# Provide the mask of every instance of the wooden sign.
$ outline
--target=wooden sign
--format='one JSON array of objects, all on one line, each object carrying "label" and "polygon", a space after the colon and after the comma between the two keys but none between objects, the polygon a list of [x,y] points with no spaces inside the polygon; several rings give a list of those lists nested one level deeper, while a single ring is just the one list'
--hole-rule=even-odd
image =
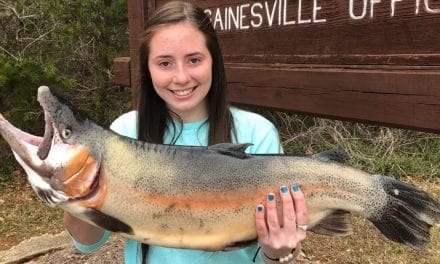
[{"label": "wooden sign", "polygon": [[[336,65],[340,64],[379,65],[417,65],[421,66],[440,65],[440,1],[418,0],[337,0],[277,0],[273,1],[242,1],[229,4],[223,0],[221,5],[214,6],[216,1],[198,1],[206,7],[205,11],[210,14],[215,28],[220,36],[223,50],[228,62],[307,64],[315,64]],[[437,8],[433,5],[437,1]]]},{"label": "wooden sign", "polygon": [[[261,1],[207,1],[192,1],[202,7],[210,17],[219,37],[226,64],[230,98],[233,103],[259,106],[338,119],[374,123],[440,133],[440,0],[283,0]],[[123,74],[119,74],[115,77],[127,75],[128,63],[131,68],[129,81],[124,77],[117,83],[133,85],[137,81],[136,68],[136,55],[140,34],[149,12],[168,1],[139,1],[129,1],[131,58],[129,63],[119,60]]]}]

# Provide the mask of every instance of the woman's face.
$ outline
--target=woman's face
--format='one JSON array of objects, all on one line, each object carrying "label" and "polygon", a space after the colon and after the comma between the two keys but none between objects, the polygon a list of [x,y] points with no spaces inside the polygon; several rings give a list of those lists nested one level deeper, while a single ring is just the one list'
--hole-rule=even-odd
[{"label": "woman's face", "polygon": [[184,22],[165,26],[159,29],[154,33],[149,45],[148,66],[156,93],[166,102],[168,109],[176,113],[186,122],[198,121],[208,116],[207,95],[210,89],[212,81],[212,58],[206,44],[205,36],[194,26],[188,22]]}]

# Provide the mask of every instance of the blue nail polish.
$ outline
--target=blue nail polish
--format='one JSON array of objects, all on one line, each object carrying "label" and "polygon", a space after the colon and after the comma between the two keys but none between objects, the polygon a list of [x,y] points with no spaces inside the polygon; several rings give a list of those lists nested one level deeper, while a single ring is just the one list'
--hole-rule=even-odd
[{"label": "blue nail polish", "polygon": [[299,186],[295,184],[295,186],[294,184],[292,188],[294,192],[298,192],[300,188],[299,187]]},{"label": "blue nail polish", "polygon": [[258,212],[262,212],[263,210],[263,206],[262,205],[258,205],[257,208],[257,209]]},{"label": "blue nail polish", "polygon": [[275,197],[274,194],[270,193],[269,195],[268,193],[268,199],[269,201],[273,201]]},{"label": "blue nail polish", "polygon": [[281,188],[281,192],[283,193],[287,193],[288,192],[288,188],[286,186],[282,186]]}]

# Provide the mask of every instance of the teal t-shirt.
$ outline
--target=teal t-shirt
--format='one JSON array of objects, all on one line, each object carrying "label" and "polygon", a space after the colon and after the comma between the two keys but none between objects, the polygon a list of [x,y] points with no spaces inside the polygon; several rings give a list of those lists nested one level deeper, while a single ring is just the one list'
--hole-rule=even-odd
[{"label": "teal t-shirt", "polygon": [[[253,143],[245,152],[252,154],[274,154],[283,152],[280,142],[278,132],[272,123],[263,117],[257,114],[235,108],[231,108],[237,138],[234,139],[234,143]],[[215,264],[244,263],[253,263],[252,260],[259,246],[256,244],[239,250],[216,252],[209,252],[197,250],[168,248],[150,245],[148,251],[148,264],[158,264],[171,263],[176,264],[183,263],[202,264],[211,263]],[[164,143],[169,144],[175,140],[176,145],[207,146],[208,125],[205,119],[198,122],[171,125],[170,124],[164,138]],[[132,138],[137,139],[137,111],[132,111],[122,115],[113,122],[110,128],[114,131],[122,135]],[[127,239],[125,245],[125,263],[130,264],[136,264],[141,263],[140,252],[140,245],[136,240]],[[102,239],[98,242],[92,245],[83,245],[73,239],[74,245],[81,251],[87,253],[91,252],[101,247],[107,240],[111,233],[106,231]],[[173,138],[173,129],[178,130],[175,132],[180,132],[180,136],[176,139]],[[264,263],[259,254],[254,263]]]}]

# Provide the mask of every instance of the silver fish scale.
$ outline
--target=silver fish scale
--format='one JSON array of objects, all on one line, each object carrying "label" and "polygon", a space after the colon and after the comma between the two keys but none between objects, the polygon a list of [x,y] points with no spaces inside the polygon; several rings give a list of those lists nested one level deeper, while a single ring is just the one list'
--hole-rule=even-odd
[{"label": "silver fish scale", "polygon": [[[181,194],[207,191],[221,193],[225,191],[245,189],[249,190],[261,188],[263,186],[270,186],[276,189],[283,185],[290,185],[294,184],[326,186],[340,191],[331,193],[331,198],[343,201],[348,199],[365,208],[376,208],[381,207],[383,203],[373,199],[365,199],[365,197],[374,197],[380,194],[380,190],[376,190],[371,181],[365,180],[369,177],[366,173],[335,163],[323,162],[308,158],[290,157],[252,156],[247,159],[241,159],[211,151],[204,148],[176,148],[171,146],[146,144],[144,148],[138,147],[135,153],[130,155],[142,166],[132,167],[126,165],[131,163],[128,156],[113,158],[108,163],[114,166],[113,170],[121,177],[130,179],[134,188],[143,191],[157,194],[170,193]],[[322,198],[329,195],[314,193]],[[356,196],[352,193],[361,193],[361,196]],[[121,141],[117,141],[121,144],[128,144]]]}]

